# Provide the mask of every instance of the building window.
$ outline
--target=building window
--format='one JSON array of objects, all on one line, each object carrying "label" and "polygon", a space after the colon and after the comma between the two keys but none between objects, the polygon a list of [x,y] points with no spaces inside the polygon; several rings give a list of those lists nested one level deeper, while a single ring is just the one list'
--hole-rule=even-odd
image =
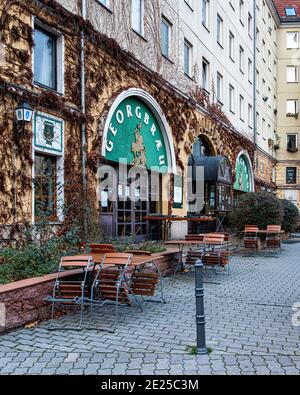
[{"label": "building window", "polygon": [[191,61],[192,45],[186,40],[184,40],[184,73],[188,76],[192,75],[191,74]]},{"label": "building window", "polygon": [[297,83],[298,81],[299,72],[298,71],[298,66],[287,66],[287,83]]},{"label": "building window", "polygon": [[298,100],[287,100],[287,115],[290,116],[295,116],[298,112]]},{"label": "building window", "polygon": [[207,28],[209,28],[209,24],[210,8],[210,4],[209,0],[202,0],[202,21],[203,25]]},{"label": "building window", "polygon": [[253,31],[253,19],[251,14],[249,12],[248,14],[248,34],[251,39],[252,39]]},{"label": "building window", "polygon": [[217,73],[217,87],[216,92],[217,100],[222,103],[223,95],[223,76],[219,73]]},{"label": "building window", "polygon": [[296,9],[293,7],[285,7],[285,13],[287,17],[290,17],[297,16]]},{"label": "building window", "polygon": [[171,28],[171,24],[168,20],[163,17],[162,16],[161,29],[161,41],[162,53],[165,57],[170,58],[170,38]]},{"label": "building window", "polygon": [[244,2],[245,1],[241,0],[239,2],[239,17],[240,21],[242,24],[243,26],[244,24]]},{"label": "building window", "polygon": [[35,24],[34,35],[34,80],[35,82],[51,89],[57,90],[57,36],[51,33],[36,25]]},{"label": "building window", "polygon": [[217,15],[217,41],[222,47],[223,45],[223,20],[220,15]]},{"label": "building window", "polygon": [[296,134],[287,134],[287,151],[292,152],[297,152],[298,150],[298,135]]},{"label": "building window", "polygon": [[248,124],[249,128],[251,128],[252,130],[253,126],[253,108],[251,104],[248,104]]},{"label": "building window", "polygon": [[35,194],[34,192],[35,200],[35,219],[47,218],[48,220],[55,221],[57,220],[57,158],[49,155],[35,154]]},{"label": "building window", "polygon": [[132,0],[132,29],[139,34],[143,36],[144,34],[144,0]]},{"label": "building window", "polygon": [[297,168],[295,167],[287,167],[286,170],[286,183],[289,184],[296,184],[297,182]]},{"label": "building window", "polygon": [[207,91],[209,91],[209,62],[205,59],[203,57],[202,66],[202,80],[203,88]]},{"label": "building window", "polygon": [[244,102],[244,98],[241,94],[240,97],[240,101],[239,99],[240,107],[239,105],[240,109],[239,107],[240,113],[240,118],[244,123],[244,117],[245,113],[244,115],[245,109],[244,110],[245,105]]},{"label": "building window", "polygon": [[297,32],[288,32],[287,35],[287,49],[298,49],[299,47],[299,33]]},{"label": "building window", "polygon": [[244,75],[244,50],[240,45],[239,56],[239,66],[240,70]]},{"label": "building window", "polygon": [[234,47],[234,36],[232,32],[230,32],[229,35],[229,56],[232,61],[234,61],[235,54]]},{"label": "building window", "polygon": [[231,85],[229,85],[229,109],[233,114],[234,112],[234,108],[235,90],[233,86]]}]

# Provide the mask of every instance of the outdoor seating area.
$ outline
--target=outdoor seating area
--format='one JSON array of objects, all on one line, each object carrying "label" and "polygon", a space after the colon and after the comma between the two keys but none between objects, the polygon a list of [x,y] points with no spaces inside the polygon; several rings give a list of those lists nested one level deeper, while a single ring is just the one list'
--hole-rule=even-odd
[{"label": "outdoor seating area", "polygon": [[[84,319],[84,308],[89,306],[89,313],[88,326],[93,326],[94,310],[107,304],[113,304],[115,308],[115,320],[113,328],[101,328],[101,330],[114,331],[120,319],[120,308],[124,308],[123,320],[125,318],[128,308],[134,304],[142,310],[142,305],[147,301],[165,303],[163,292],[163,281],[161,273],[154,260],[159,258],[146,251],[136,250],[121,253],[115,251],[113,245],[107,244],[89,245],[90,253],[79,256],[63,257],[60,262],[52,296],[46,299],[52,303],[52,329],[54,326],[55,314],[58,308],[80,307],[80,320],[77,329],[81,330]],[[82,273],[72,274],[68,277],[61,280],[60,273],[75,269],[82,269]],[[160,297],[156,298],[156,292],[159,287]]]},{"label": "outdoor seating area", "polygon": [[[258,226],[254,225],[246,225],[243,233],[244,235],[244,253],[252,253],[254,254],[260,251],[267,252],[279,253],[281,250],[282,235],[285,234],[280,225],[268,225],[267,230],[260,230]],[[262,242],[262,240],[265,236],[265,243]]]}]

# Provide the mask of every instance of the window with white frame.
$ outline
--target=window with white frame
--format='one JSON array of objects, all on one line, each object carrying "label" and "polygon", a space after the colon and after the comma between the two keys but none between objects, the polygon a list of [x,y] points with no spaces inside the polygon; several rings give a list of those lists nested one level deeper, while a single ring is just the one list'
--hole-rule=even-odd
[{"label": "window with white frame", "polygon": [[299,80],[299,70],[298,66],[287,66],[287,83],[297,83]]},{"label": "window with white frame", "polygon": [[230,83],[229,88],[229,109],[233,114],[235,110],[234,101],[235,103],[235,90],[234,88]]},{"label": "window with white frame", "polygon": [[162,17],[161,26],[161,45],[162,53],[165,57],[170,58],[170,49],[171,29],[171,23],[164,17]]},{"label": "window with white frame", "polygon": [[63,93],[64,89],[64,40],[62,35],[50,28],[43,25],[37,20],[35,20],[34,27],[34,46],[33,65],[34,63],[33,74],[34,82],[47,88]]},{"label": "window with white frame", "polygon": [[222,47],[223,45],[223,28],[224,30],[223,24],[223,20],[219,14],[217,16],[217,41]]},{"label": "window with white frame", "polygon": [[235,38],[233,33],[231,32],[229,32],[229,55],[230,59],[234,61],[235,55]]},{"label": "window with white frame", "polygon": [[132,29],[137,33],[143,36],[144,34],[144,0],[132,0]]},{"label": "window with white frame", "polygon": [[207,28],[209,28],[210,22],[210,0],[202,0],[202,21],[203,25]]},{"label": "window with white frame", "polygon": [[298,112],[298,100],[294,99],[290,99],[286,101],[287,115],[293,116],[297,114]]},{"label": "window with white frame", "polygon": [[191,76],[191,72],[192,54],[192,45],[189,41],[185,39],[184,42],[184,72],[187,76]]},{"label": "window with white frame", "polygon": [[299,32],[292,31],[294,32],[287,32],[287,49],[298,49],[299,47]]},{"label": "window with white frame", "polygon": [[245,111],[245,101],[243,96],[241,95],[240,94],[239,105],[239,114],[240,118],[244,123]]},{"label": "window with white frame", "polygon": [[204,58],[203,57],[202,64],[202,87],[207,91],[209,91],[209,71],[209,62]]},{"label": "window with white frame", "polygon": [[296,133],[288,133],[287,136],[287,151],[292,152],[296,152],[298,149],[298,134]]},{"label": "window with white frame", "polygon": [[217,73],[217,79],[216,94],[217,100],[221,103],[222,103],[223,97],[223,76],[219,73]]},{"label": "window with white frame", "polygon": [[240,46],[239,53],[239,66],[240,70],[244,75],[244,61],[245,53],[244,49]]}]

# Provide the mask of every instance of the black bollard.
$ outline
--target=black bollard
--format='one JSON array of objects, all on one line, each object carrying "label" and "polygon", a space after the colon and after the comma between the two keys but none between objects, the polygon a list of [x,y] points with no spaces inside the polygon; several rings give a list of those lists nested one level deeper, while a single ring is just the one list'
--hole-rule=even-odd
[{"label": "black bollard", "polygon": [[208,350],[206,346],[205,323],[204,295],[203,280],[203,264],[201,260],[197,260],[195,267],[195,271],[196,293],[196,315],[197,337],[197,355],[208,355]]}]

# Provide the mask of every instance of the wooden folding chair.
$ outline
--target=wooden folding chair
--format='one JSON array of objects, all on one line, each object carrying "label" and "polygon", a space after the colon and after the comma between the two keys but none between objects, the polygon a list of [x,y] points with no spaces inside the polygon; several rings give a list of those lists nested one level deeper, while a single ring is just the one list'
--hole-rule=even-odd
[{"label": "wooden folding chair", "polygon": [[225,243],[226,235],[222,233],[212,233],[205,235],[204,240],[205,245],[205,249],[202,255],[202,261],[205,267],[210,267],[215,268],[215,273],[218,274],[217,269],[219,267],[223,268],[227,267],[228,276],[230,273],[229,262],[229,258],[230,254],[228,248],[226,248]]},{"label": "wooden folding chair", "polygon": [[[161,298],[160,302],[165,303],[163,288],[163,277],[160,270],[154,260],[152,263],[155,270],[155,274],[149,271],[136,269],[132,275],[132,281],[131,285],[133,293],[137,296],[141,296],[144,300],[145,297],[155,297],[157,287],[159,284],[160,288]],[[137,250],[126,251],[134,255],[152,256],[151,252],[147,251]],[[156,302],[156,300],[148,299],[148,301],[152,302]]]},{"label": "wooden folding chair", "polygon": [[253,251],[257,252],[259,248],[259,239],[258,234],[259,230],[257,226],[255,225],[247,225],[246,227],[245,225],[244,238],[244,247],[246,251]]},{"label": "wooden folding chair", "polygon": [[90,245],[89,245],[91,252],[91,254],[111,253],[116,251],[113,245],[111,244],[92,244]]},{"label": "wooden folding chair", "polygon": [[93,305],[103,305],[109,303],[115,303],[115,321],[114,330],[116,329],[118,318],[118,311],[120,306],[125,307],[124,320],[126,315],[128,307],[132,305],[128,295],[132,295],[134,299],[141,308],[141,306],[134,294],[131,287],[131,277],[126,274],[131,269],[130,267],[132,260],[132,254],[124,253],[106,253],[96,275],[91,290],[91,321],[93,316]]},{"label": "wooden folding chair", "polygon": [[[94,266],[93,258],[89,256],[66,256],[61,259],[59,266],[55,283],[53,289],[52,297],[47,298],[48,301],[52,302],[52,311],[51,328],[53,325],[55,314],[55,310],[58,304],[62,307],[69,307],[80,306],[80,321],[77,329],[81,329],[83,318],[83,313],[84,305],[89,298]],[[71,276],[67,280],[60,278],[61,274],[69,270],[73,270],[76,269],[82,269],[82,273]]]},{"label": "wooden folding chair", "polygon": [[277,225],[268,225],[267,230],[266,243],[266,247],[268,250],[277,252],[281,250],[281,233],[282,229],[281,226]]}]

